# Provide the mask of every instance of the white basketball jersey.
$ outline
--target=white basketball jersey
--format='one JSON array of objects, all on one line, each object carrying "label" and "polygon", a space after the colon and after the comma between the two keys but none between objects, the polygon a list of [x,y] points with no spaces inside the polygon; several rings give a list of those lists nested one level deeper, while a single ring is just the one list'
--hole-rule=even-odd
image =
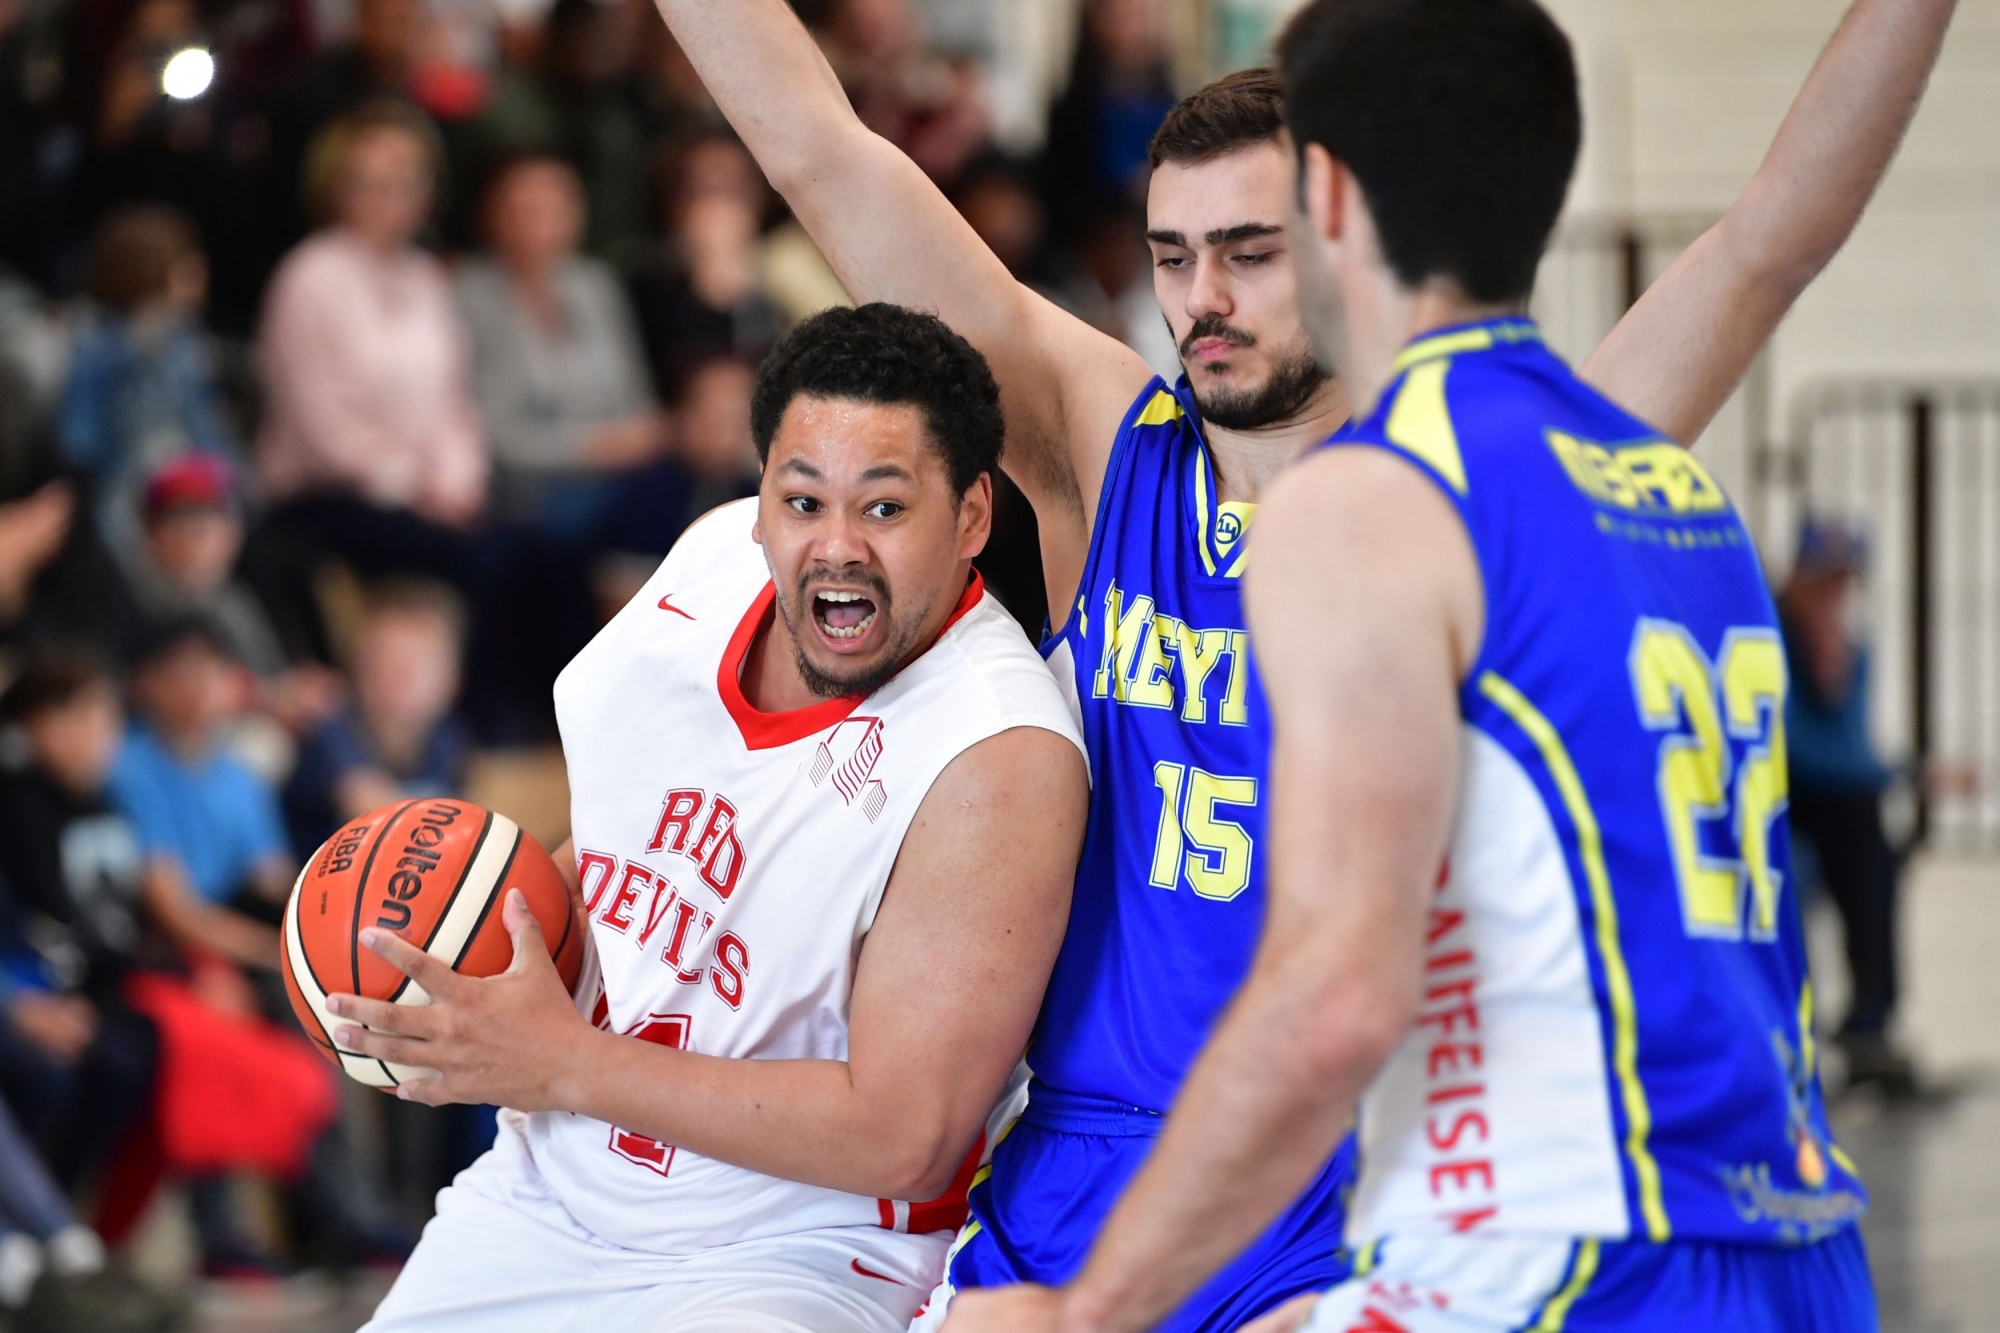
[{"label": "white basketball jersey", "polygon": [[[739,678],[747,648],[774,613],[774,592],[762,548],[751,539],[756,500],[725,506],[690,529],[642,591],[562,673],[554,693],[571,786],[573,833],[594,951],[578,1001],[602,1028],[711,1056],[843,1060],[848,1054],[848,1011],[855,966],[910,822],[937,775],[969,746],[1014,727],[1042,727],[1083,746],[1079,729],[1045,663],[976,577],[936,644],[874,695],[780,714],[760,713],[745,700]],[[963,1214],[963,1171],[955,1207],[869,1199],[761,1175],[568,1112],[529,1116],[528,1141],[537,1164],[571,1214],[600,1237],[631,1248],[667,1254],[818,1228],[862,1225],[923,1232],[953,1226]]]}]

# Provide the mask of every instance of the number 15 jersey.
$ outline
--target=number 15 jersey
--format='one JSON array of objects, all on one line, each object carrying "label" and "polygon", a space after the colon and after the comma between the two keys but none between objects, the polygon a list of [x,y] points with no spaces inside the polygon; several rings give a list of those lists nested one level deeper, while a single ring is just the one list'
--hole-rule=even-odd
[{"label": "number 15 jersey", "polygon": [[1796,1244],[1845,1229],[1866,1207],[1861,1185],[1829,1134],[1820,1088],[1786,820],[1785,663],[1773,605],[1752,543],[1727,498],[1696,460],[1583,384],[1522,319],[1444,330],[1408,348],[1375,414],[1332,445],[1389,449],[1420,469],[1458,510],[1477,558],[1485,594],[1486,636],[1460,693],[1465,750],[1456,831],[1429,916],[1422,1005],[1414,1027],[1364,1096],[1358,1120],[1362,1175],[1350,1209],[1350,1239],[1442,1232]]}]

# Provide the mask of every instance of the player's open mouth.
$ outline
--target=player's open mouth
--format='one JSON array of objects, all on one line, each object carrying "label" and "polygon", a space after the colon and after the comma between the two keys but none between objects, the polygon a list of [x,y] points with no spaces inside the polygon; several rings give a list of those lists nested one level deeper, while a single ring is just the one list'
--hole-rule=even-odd
[{"label": "player's open mouth", "polygon": [[823,590],[814,594],[812,602],[813,617],[822,634],[836,645],[852,645],[865,637],[877,618],[877,604],[865,594],[847,590]]}]

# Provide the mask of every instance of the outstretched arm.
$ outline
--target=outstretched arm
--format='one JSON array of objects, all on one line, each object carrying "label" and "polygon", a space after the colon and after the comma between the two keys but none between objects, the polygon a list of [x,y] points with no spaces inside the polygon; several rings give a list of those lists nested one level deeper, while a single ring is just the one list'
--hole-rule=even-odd
[{"label": "outstretched arm", "polygon": [[1917,108],[1957,0],[1856,0],[1789,112],[1759,171],[1725,217],[1688,248],[1651,287],[1582,367],[1581,374],[1623,406],[1683,443],[1693,443],[1720,409],[1793,304],[1847,241],[1893,157]]},{"label": "outstretched arm", "polygon": [[1151,373],[1138,355],[1019,284],[914,162],[861,123],[811,37],[783,0],[657,0],[662,14],[720,107],[857,301],[885,301],[934,312],[986,355],[1001,386],[1008,423],[1006,469],[1032,501],[1046,536],[1052,524],[1084,530],[1118,424]]},{"label": "outstretched arm", "polygon": [[1115,1333],[1150,1328],[1262,1231],[1325,1162],[1349,1124],[1360,1093],[1411,1027],[1421,992],[1423,933],[1454,806],[1461,744],[1456,688],[1480,638],[1480,580],[1467,533],[1441,492],[1402,460],[1368,449],[1326,450],[1281,477],[1260,512],[1246,600],[1274,722],[1268,916],[1251,974],[1195,1064],[1152,1153],[1105,1226],[1080,1277],[1059,1293],[1024,1286],[955,1296],[946,1333]]},{"label": "outstretched arm", "polygon": [[1089,792],[1083,758],[1072,743],[1048,731],[1022,728],[986,740],[960,756],[934,783],[905,836],[881,908],[862,948],[851,995],[847,1060],[735,1059],[667,1048],[589,1027],[564,992],[526,905],[510,901],[504,918],[516,941],[515,966],[497,979],[465,979],[392,935],[369,945],[418,981],[433,1000],[423,1009],[336,995],[330,1009],[375,1031],[336,1034],[347,1048],[443,1072],[436,1079],[403,1085],[402,1096],[425,1102],[489,1102],[527,1110],[569,1110],[754,1171],[873,1197],[924,1201],[943,1194],[1024,1051],[1063,932]]}]

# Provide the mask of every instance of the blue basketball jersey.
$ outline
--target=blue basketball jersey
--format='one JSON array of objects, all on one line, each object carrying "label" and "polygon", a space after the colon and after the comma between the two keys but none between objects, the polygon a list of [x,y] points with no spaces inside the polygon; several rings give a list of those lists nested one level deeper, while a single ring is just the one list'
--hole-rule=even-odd
[{"label": "blue basketball jersey", "polygon": [[1175,390],[1156,379],[1136,400],[1113,447],[1078,599],[1045,650],[1059,676],[1074,683],[1091,761],[1094,792],[1070,918],[1028,1060],[1039,1083],[1062,1092],[1163,1114],[1225,1005],[1246,978],[1263,919],[1263,796],[1270,735],[1268,716],[1250,656],[1241,592],[1248,506],[1220,504],[1191,392],[1184,377]]},{"label": "blue basketball jersey", "polygon": [[1450,858],[1430,911],[1422,1009],[1412,1031],[1368,1090],[1359,1113],[1360,1179],[1350,1207],[1350,1238],[1489,1233],[1787,1244],[1814,1241],[1846,1229],[1867,1205],[1859,1180],[1829,1134],[1819,1081],[1786,818],[1785,660],[1772,601],[1753,545],[1727,498],[1693,457],[1583,384],[1522,319],[1447,329],[1408,348],[1377,410],[1331,445],[1388,449],[1418,467],[1457,508],[1477,556],[1485,594],[1485,640],[1460,694],[1465,760]]}]

